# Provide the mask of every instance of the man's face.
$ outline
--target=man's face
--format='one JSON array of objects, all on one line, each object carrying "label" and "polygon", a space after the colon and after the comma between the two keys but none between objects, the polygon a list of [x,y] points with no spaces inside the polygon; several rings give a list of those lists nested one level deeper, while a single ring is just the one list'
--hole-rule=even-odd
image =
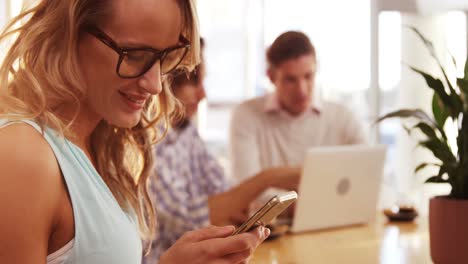
[{"label": "man's face", "polygon": [[316,60],[313,54],[307,54],[283,62],[275,67],[273,67],[267,72],[270,79],[275,86],[278,99],[281,106],[284,110],[295,116],[302,114],[310,105],[312,98],[312,94],[314,87],[316,68]]},{"label": "man's face", "polygon": [[203,83],[204,77],[204,71],[199,71],[199,81],[196,83],[188,83],[182,86],[175,89],[174,94],[181,102],[184,106],[185,112],[185,118],[192,118],[196,113],[198,109],[199,104],[206,96],[206,95]]}]

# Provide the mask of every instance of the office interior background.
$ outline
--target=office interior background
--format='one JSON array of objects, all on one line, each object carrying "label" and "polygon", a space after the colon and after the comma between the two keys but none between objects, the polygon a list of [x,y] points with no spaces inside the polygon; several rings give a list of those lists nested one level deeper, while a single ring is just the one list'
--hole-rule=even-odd
[{"label": "office interior background", "polygon": [[[444,64],[450,69],[449,76],[461,76],[467,55],[467,17],[465,11],[468,7],[467,1],[445,0],[362,0],[356,1],[340,0],[243,0],[197,0],[202,35],[206,41],[205,55],[207,67],[205,84],[207,99],[203,102],[197,117],[200,133],[211,149],[229,172],[229,153],[228,146],[230,113],[235,105],[247,99],[267,93],[274,90],[265,75],[265,50],[280,33],[289,30],[299,30],[305,32],[316,46],[318,57],[318,73],[315,96],[345,104],[359,115],[368,129],[372,142],[389,145],[379,207],[386,207],[397,202],[410,203],[418,207],[423,214],[427,211],[427,198],[437,193],[448,193],[448,186],[423,185],[423,180],[434,173],[429,169],[415,175],[414,168],[422,160],[427,160],[432,155],[416,147],[416,140],[405,132],[399,120],[390,120],[375,125],[375,120],[383,114],[402,107],[430,109],[431,93],[420,76],[410,71],[407,65],[411,65],[430,73],[440,75],[438,68],[421,42],[408,26],[415,26],[428,38],[434,42],[436,49]],[[7,20],[19,12],[23,5],[34,1],[28,0],[0,0],[0,27],[4,26]],[[446,128],[449,133],[456,133],[450,123]],[[450,54],[455,58],[458,68],[453,67]],[[0,48],[0,59],[4,50]]]}]

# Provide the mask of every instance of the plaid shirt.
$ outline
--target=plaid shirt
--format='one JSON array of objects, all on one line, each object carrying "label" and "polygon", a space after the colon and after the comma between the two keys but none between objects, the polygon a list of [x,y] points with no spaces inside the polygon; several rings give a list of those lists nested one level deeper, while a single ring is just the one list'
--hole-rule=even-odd
[{"label": "plaid shirt", "polygon": [[226,191],[230,186],[229,182],[217,160],[209,153],[196,128],[191,122],[182,129],[171,129],[165,139],[156,145],[155,150],[156,160],[155,175],[151,178],[150,195],[155,205],[157,218],[156,237],[153,243],[150,255],[145,258],[144,263],[156,263],[161,255],[186,232],[208,226],[210,224],[209,219],[208,196]]}]

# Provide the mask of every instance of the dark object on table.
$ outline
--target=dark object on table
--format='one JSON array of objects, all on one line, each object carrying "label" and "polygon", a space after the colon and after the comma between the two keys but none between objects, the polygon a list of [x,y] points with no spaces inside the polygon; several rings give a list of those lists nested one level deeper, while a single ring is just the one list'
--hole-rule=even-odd
[{"label": "dark object on table", "polygon": [[408,222],[413,221],[418,215],[418,214],[415,208],[411,206],[398,206],[394,205],[390,209],[386,209],[382,212],[388,217],[389,221],[393,221]]}]

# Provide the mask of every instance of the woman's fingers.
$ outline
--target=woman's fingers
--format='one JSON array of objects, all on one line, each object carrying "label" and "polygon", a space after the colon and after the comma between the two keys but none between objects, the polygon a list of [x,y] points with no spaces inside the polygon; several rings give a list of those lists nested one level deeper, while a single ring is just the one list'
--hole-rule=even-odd
[{"label": "woman's fingers", "polygon": [[165,264],[180,263],[190,263],[203,264],[207,263],[228,264],[242,264],[247,263],[257,246],[266,239],[270,232],[268,228],[261,226],[249,232],[233,236],[230,236],[234,230],[234,226],[226,226],[224,227],[208,227],[200,230],[188,232],[180,239],[161,257],[160,262]]},{"label": "woman's fingers", "polygon": [[186,232],[182,237],[181,239],[184,240],[194,242],[217,238],[224,238],[231,235],[235,229],[234,226],[227,226],[219,227],[215,226],[212,226],[198,230]]},{"label": "woman's fingers", "polygon": [[259,227],[249,232],[244,233],[237,235],[228,237],[221,239],[214,239],[209,242],[214,242],[213,245],[214,252],[219,252],[219,256],[225,256],[246,251],[250,252],[249,255],[253,253],[257,246],[267,238],[270,233],[270,229],[260,226]]}]

